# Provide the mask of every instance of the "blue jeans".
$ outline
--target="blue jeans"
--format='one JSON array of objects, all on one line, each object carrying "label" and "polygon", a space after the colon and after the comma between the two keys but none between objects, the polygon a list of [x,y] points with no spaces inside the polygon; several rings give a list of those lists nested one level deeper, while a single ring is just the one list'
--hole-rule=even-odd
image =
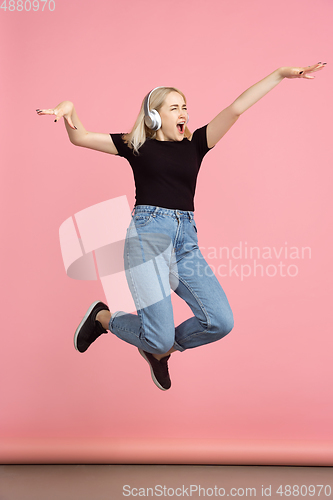
[{"label": "blue jeans", "polygon": [[[121,339],[146,351],[155,354],[167,353],[172,347],[176,350],[182,351],[219,340],[230,332],[234,325],[232,312],[226,296],[220,284],[205,260],[198,246],[197,228],[191,211],[172,210],[159,207],[139,205],[135,209],[126,237],[124,252],[125,271],[128,284],[137,310],[137,314],[129,314],[119,310],[112,314],[109,324],[110,331]],[[194,315],[175,328],[171,298],[171,290],[187,302]]]}]

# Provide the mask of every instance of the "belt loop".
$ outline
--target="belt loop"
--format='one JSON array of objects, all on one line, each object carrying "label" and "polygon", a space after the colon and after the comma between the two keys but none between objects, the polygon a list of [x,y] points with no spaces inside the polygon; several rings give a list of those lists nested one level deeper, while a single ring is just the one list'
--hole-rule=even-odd
[{"label": "belt loop", "polygon": [[131,213],[131,216],[132,218],[135,211],[136,206],[135,205]]},{"label": "belt loop", "polygon": [[188,214],[189,220],[192,220],[193,217],[190,211],[188,211]]},{"label": "belt loop", "polygon": [[157,212],[159,211],[159,207],[156,206],[154,211],[152,215],[154,217],[156,217]]}]

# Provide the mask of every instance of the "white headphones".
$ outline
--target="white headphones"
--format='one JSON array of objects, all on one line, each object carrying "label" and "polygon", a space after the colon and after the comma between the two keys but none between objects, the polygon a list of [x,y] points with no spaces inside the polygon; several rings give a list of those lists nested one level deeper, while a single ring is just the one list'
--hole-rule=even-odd
[{"label": "white headphones", "polygon": [[[144,120],[147,127],[155,131],[159,130],[161,127],[161,118],[158,112],[154,109],[150,110],[149,107],[149,100],[151,95],[156,89],[161,88],[166,88],[161,86],[155,88],[150,92],[147,95],[144,102],[144,113],[145,117]],[[189,115],[187,115],[187,119],[186,123],[188,123],[189,119]]]}]

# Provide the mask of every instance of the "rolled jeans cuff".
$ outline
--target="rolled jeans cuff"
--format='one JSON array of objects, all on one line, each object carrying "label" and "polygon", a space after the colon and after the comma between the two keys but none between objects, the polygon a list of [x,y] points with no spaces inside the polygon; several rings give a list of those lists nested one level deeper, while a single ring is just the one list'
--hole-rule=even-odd
[{"label": "rolled jeans cuff", "polygon": [[185,349],[185,348],[181,346],[176,342],[175,342],[173,346],[173,347],[176,351],[180,351],[181,352],[187,349]]},{"label": "rolled jeans cuff", "polygon": [[119,315],[125,313],[122,311],[117,311],[115,312],[111,315],[111,317],[109,323],[109,329],[112,333],[112,328],[114,319]]}]

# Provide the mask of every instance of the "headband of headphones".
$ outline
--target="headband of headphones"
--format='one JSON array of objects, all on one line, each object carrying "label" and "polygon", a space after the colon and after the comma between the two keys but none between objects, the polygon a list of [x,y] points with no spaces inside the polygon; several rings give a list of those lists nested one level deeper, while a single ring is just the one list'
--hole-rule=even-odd
[{"label": "headband of headphones", "polygon": [[[160,88],[166,88],[164,87],[160,86],[155,88],[147,94],[147,95],[144,102],[144,112],[145,116],[144,120],[147,127],[155,131],[157,131],[161,126],[161,118],[159,114],[156,110],[150,110],[149,107],[149,102],[151,94],[157,89]],[[186,124],[189,120],[189,116],[188,115],[187,120]]]}]

